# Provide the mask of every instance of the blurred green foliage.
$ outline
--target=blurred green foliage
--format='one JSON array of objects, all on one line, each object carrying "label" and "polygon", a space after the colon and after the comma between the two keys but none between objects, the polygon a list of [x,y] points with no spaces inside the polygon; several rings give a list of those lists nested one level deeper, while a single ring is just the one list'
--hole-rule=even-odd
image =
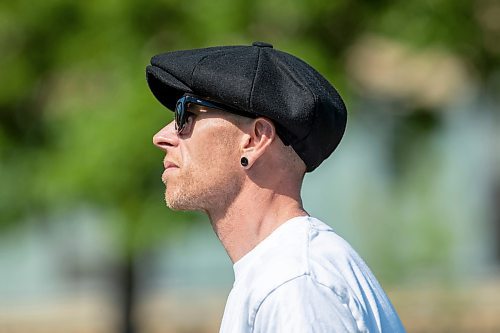
[{"label": "blurred green foliage", "polygon": [[450,50],[472,66],[482,82],[489,80],[488,74],[498,69],[499,50],[489,41],[499,33],[488,21],[488,8],[494,7],[494,1],[476,0],[397,1],[393,0],[361,1],[339,0],[255,0],[186,1],[168,0],[101,0],[77,1],[59,0],[37,1],[0,1],[0,73],[2,80],[0,93],[0,226],[5,230],[30,216],[48,216],[58,211],[69,211],[83,202],[117,214],[117,221],[109,221],[123,238],[125,252],[146,248],[183,225],[179,221],[187,216],[168,211],[162,202],[163,186],[160,181],[162,154],[151,146],[151,135],[171,119],[171,113],[162,109],[149,92],[144,77],[144,68],[152,55],[169,50],[225,44],[248,44],[255,40],[264,40],[305,59],[331,80],[349,100],[355,98],[344,73],[347,50],[359,38],[368,34],[385,36],[411,44],[418,48],[437,46]]}]

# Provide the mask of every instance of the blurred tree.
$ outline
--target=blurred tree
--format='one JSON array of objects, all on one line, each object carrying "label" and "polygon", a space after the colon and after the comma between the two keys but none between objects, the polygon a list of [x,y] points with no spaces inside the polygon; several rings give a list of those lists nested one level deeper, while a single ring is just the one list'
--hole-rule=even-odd
[{"label": "blurred tree", "polygon": [[[152,134],[171,118],[171,113],[163,111],[148,91],[144,78],[144,68],[153,54],[175,49],[237,43],[248,44],[254,40],[268,41],[307,60],[334,82],[349,100],[356,96],[343,73],[349,47],[366,34],[379,34],[414,45],[417,49],[438,46],[458,55],[478,74],[479,84],[493,84],[489,74],[498,70],[500,28],[490,13],[499,11],[498,2],[487,0],[398,1],[394,0],[365,1],[247,0],[209,2],[205,0],[182,1],[158,0],[143,2],[136,0],[69,1],[65,0],[37,1],[0,1],[0,71],[2,79],[0,94],[0,226],[4,231],[15,226],[26,216],[50,216],[55,210],[69,210],[83,202],[114,212],[117,218],[109,223],[120,241],[122,256],[118,264],[124,302],[124,332],[132,332],[133,272],[134,259],[165,236],[183,228],[179,221],[188,217],[165,210],[161,201],[161,154],[153,149],[150,142]],[[427,122],[419,137],[433,128],[434,117],[413,117],[404,118],[402,128],[421,128],[422,118]],[[423,110],[416,105],[413,111]]]},{"label": "blurred tree", "polygon": [[[3,78],[10,78],[0,93],[0,129],[1,177],[0,213],[1,227],[14,227],[25,216],[46,216],[64,210],[70,211],[84,202],[114,213],[115,219],[108,222],[123,254],[111,269],[117,273],[117,284],[123,309],[123,332],[133,332],[132,311],[135,291],[134,268],[135,258],[169,234],[182,229],[181,220],[189,219],[189,215],[179,215],[164,209],[160,179],[162,154],[153,148],[151,142],[152,134],[172,118],[148,94],[144,78],[144,66],[150,54],[144,55],[144,44],[150,37],[150,32],[137,29],[138,22],[148,16],[148,11],[169,11],[157,2],[157,8],[144,8],[133,2],[118,4],[112,1],[86,2],[53,1],[32,3],[28,1],[1,4],[1,49],[0,68]],[[155,108],[162,111],[151,112]]]}]

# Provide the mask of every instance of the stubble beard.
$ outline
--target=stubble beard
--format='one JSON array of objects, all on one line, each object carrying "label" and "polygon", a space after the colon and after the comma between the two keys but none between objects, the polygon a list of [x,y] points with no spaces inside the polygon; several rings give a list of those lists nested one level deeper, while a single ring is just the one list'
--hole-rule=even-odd
[{"label": "stubble beard", "polygon": [[165,202],[170,209],[182,211],[202,211],[209,212],[216,209],[223,209],[229,206],[234,199],[241,190],[243,180],[234,172],[210,172],[212,170],[188,170],[166,184],[165,197]]}]

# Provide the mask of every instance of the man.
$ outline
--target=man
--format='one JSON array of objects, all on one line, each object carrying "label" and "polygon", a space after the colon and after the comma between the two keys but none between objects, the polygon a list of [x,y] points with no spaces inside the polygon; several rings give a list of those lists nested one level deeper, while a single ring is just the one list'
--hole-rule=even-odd
[{"label": "man", "polygon": [[148,84],[156,98],[166,107],[175,111],[175,120],[159,131],[153,138],[154,144],[166,153],[162,178],[166,186],[165,197],[168,207],[177,210],[200,210],[206,212],[217,235],[234,264],[235,282],[226,305],[220,331],[224,333],[329,332],[404,332],[404,328],[386,295],[369,269],[355,251],[326,224],[310,216],[303,208],[300,193],[304,173],[312,171],[332,153],[342,138],[346,123],[346,109],[340,96],[327,80],[303,61],[291,55],[274,49],[270,44],[256,42],[251,46],[229,46],[171,52],[154,56],[146,70]]}]

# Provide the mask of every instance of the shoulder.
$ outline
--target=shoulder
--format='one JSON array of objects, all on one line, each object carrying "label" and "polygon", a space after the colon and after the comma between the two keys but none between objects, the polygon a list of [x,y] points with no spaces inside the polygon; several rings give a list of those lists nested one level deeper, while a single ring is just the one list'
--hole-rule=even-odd
[{"label": "shoulder", "polygon": [[262,302],[255,318],[254,333],[274,332],[362,332],[363,327],[359,326],[358,320],[349,307],[348,300],[326,286],[317,281],[309,275],[304,275],[286,282],[271,292]]},{"label": "shoulder", "polygon": [[[352,247],[326,224],[312,217],[295,218],[282,227],[259,249],[260,253],[252,263],[250,272],[236,284],[235,292],[242,295],[248,308],[248,325],[255,328],[254,333],[275,332],[379,332],[381,327],[399,327],[399,320],[385,294],[368,267]],[[401,332],[395,328],[392,332]]]},{"label": "shoulder", "polygon": [[388,297],[368,266],[351,245],[325,224],[317,219],[311,218],[310,223],[308,254],[308,271],[312,280],[337,296],[342,304],[345,305],[357,324],[358,330],[355,332],[378,332],[382,330],[388,330],[392,332],[404,332],[402,325]]}]

